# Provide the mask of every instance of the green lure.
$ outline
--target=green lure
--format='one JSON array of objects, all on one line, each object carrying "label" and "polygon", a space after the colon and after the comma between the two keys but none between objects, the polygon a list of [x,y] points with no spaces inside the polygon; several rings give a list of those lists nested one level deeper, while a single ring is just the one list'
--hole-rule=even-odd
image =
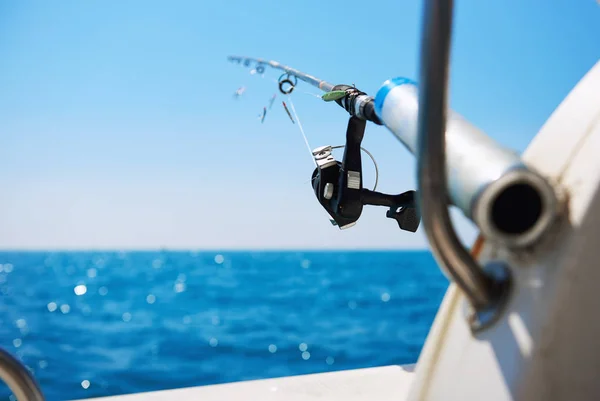
[{"label": "green lure", "polygon": [[346,96],[347,94],[345,90],[333,90],[322,95],[322,99],[327,102],[338,100]]}]

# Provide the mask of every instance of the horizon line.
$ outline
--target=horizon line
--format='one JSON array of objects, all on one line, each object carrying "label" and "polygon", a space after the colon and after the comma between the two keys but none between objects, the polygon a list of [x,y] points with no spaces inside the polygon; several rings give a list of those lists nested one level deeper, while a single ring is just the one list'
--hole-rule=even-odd
[{"label": "horizon line", "polygon": [[33,253],[40,252],[391,252],[432,252],[427,248],[363,248],[267,248],[229,248],[225,247],[221,248],[217,247],[211,248],[175,247],[129,248],[110,247],[68,248],[0,248],[0,253],[21,252],[29,252]]}]

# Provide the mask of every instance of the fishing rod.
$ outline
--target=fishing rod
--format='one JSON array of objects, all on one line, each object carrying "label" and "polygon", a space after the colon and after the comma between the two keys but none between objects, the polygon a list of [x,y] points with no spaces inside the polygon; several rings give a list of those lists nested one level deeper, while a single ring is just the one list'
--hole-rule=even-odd
[{"label": "fishing rod", "polygon": [[374,123],[378,125],[383,125],[375,111],[375,107],[374,98],[359,90],[356,87],[348,85],[335,85],[275,61],[258,58],[235,56],[228,56],[229,61],[249,67],[256,63],[255,71],[260,74],[265,73],[265,67],[269,66],[274,69],[285,72],[279,77],[278,84],[280,92],[285,95],[290,95],[298,84],[298,79],[325,92],[322,98],[325,101],[334,101],[347,111],[351,115]]},{"label": "fishing rod", "polygon": [[[396,220],[400,229],[411,232],[416,232],[420,223],[420,217],[416,204],[416,191],[412,190],[396,195],[387,194],[364,188],[362,179],[363,175],[361,153],[361,146],[366,127],[366,122],[370,121],[378,125],[383,125],[375,112],[374,98],[352,85],[335,85],[274,61],[229,55],[228,60],[249,67],[255,64],[254,71],[263,75],[266,66],[283,71],[278,80],[279,91],[285,95],[290,95],[300,80],[309,84],[325,92],[321,99],[327,102],[334,101],[348,112],[350,116],[346,130],[346,139],[342,161],[336,160],[332,154],[334,146],[322,146],[311,151],[316,165],[311,178],[313,190],[318,201],[331,217],[330,222],[341,229],[346,229],[355,225],[362,213],[363,206],[370,205],[388,207],[386,217]],[[293,120],[284,101],[284,106],[289,117]]]},{"label": "fishing rod", "polygon": [[[317,166],[313,172],[312,183],[317,199],[332,217],[332,223],[342,229],[353,226],[360,216],[364,205],[376,205],[389,207],[386,217],[396,219],[401,229],[416,232],[421,219],[417,204],[417,191],[408,191],[396,196],[378,193],[363,188],[360,150],[367,121],[384,126],[412,153],[419,159],[423,156],[419,146],[419,89],[416,82],[408,78],[398,77],[385,81],[374,97],[350,85],[335,85],[275,61],[249,57],[229,56],[228,61],[250,67],[254,65],[255,71],[263,75],[267,66],[283,72],[277,81],[280,92],[289,96],[300,80],[325,92],[320,98],[327,102],[334,101],[349,113],[343,161],[337,161],[331,154],[332,146],[324,146],[311,151]],[[559,202],[553,186],[535,170],[524,163],[518,153],[500,145],[456,112],[448,109],[445,131],[445,182],[448,189],[445,202],[457,206],[465,216],[474,222],[488,240],[515,248],[531,246],[554,222]]]}]

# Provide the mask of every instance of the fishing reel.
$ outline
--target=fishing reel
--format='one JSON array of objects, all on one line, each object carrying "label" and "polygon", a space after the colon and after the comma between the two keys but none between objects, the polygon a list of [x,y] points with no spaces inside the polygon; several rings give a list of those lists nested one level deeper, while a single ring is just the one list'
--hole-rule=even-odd
[{"label": "fishing reel", "polygon": [[351,116],[348,123],[344,153],[342,162],[336,160],[332,155],[333,146],[325,146],[315,149],[313,155],[317,166],[312,175],[312,186],[319,202],[331,217],[331,223],[341,229],[345,229],[354,226],[361,215],[364,205],[384,206],[389,208],[386,217],[396,220],[401,230],[416,232],[420,223],[421,218],[416,206],[416,191],[412,190],[396,195],[390,195],[363,188],[362,177],[361,143],[363,139],[367,121],[357,117]]}]

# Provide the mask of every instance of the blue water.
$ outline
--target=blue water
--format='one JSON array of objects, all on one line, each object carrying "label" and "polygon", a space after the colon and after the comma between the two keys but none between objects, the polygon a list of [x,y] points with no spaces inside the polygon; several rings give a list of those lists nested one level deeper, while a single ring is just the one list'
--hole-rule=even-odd
[{"label": "blue water", "polygon": [[[265,378],[396,364],[412,363],[416,361],[448,283],[427,252],[163,252],[0,252],[0,344],[30,367],[49,400],[76,399]],[[0,399],[7,399],[10,393],[6,387],[0,387]]]}]

